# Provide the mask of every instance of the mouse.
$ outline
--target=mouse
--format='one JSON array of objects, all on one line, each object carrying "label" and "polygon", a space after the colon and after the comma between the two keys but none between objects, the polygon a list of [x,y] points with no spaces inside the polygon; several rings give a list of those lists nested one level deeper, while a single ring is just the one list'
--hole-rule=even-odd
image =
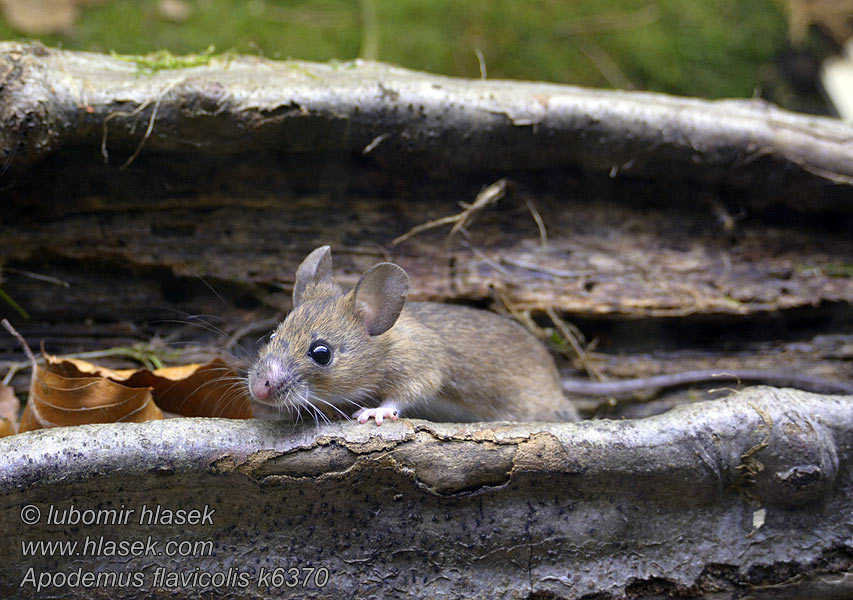
[{"label": "mouse", "polygon": [[254,408],[267,415],[312,413],[316,419],[354,418],[363,424],[372,419],[376,425],[403,417],[443,422],[507,421],[575,421],[579,417],[573,404],[563,395],[559,373],[548,348],[518,322],[497,313],[461,305],[430,302],[407,302],[409,278],[402,266],[389,262],[378,263],[362,274],[355,287],[348,291],[333,281],[331,246],[322,246],[309,253],[296,270],[292,310],[276,328],[250,368],[247,381]]}]

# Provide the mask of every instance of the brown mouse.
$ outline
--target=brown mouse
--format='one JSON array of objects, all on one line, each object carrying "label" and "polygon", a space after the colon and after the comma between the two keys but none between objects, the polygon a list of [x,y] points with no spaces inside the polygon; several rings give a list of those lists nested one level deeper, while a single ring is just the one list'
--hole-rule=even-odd
[{"label": "brown mouse", "polygon": [[348,292],[333,282],[331,250],[327,245],[310,252],[297,269],[293,294],[294,308],[274,332],[249,372],[248,387],[256,406],[266,413],[313,413],[315,419],[351,414],[363,424],[373,417],[378,426],[387,418],[395,420],[400,416],[450,422],[493,421],[565,421],[578,419],[574,406],[563,396],[558,372],[549,351],[521,325],[495,313],[462,306],[423,302],[406,303],[410,280],[402,267],[388,262],[377,264],[363,274],[355,288]]}]

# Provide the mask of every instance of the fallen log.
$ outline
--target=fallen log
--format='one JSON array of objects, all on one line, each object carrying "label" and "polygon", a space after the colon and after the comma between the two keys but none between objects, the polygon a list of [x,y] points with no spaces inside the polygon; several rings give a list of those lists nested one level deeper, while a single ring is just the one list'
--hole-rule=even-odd
[{"label": "fallen log", "polygon": [[[440,424],[407,420],[378,427],[350,423],[301,428],[273,422],[188,419],[42,430],[0,440],[0,524],[8,539],[0,550],[3,597],[34,598],[61,591],[64,598],[149,598],[153,588],[174,598],[195,598],[202,592],[244,598],[311,597],[582,598],[717,597],[721,594],[748,594],[755,598],[842,597],[853,592],[851,551],[853,431],[853,397],[820,395],[758,386],[721,400],[680,407],[660,416],[630,421],[589,421],[576,424]],[[170,540],[198,550],[183,556],[98,556],[22,555],[22,544],[40,540],[85,544],[86,540],[147,540],[160,552]],[[77,572],[86,573],[139,573],[143,586],[38,587],[38,575]],[[168,574],[218,573],[217,580],[181,587],[164,583]],[[206,522],[175,523],[176,510],[195,511]],[[102,521],[123,514],[117,523]]]}]

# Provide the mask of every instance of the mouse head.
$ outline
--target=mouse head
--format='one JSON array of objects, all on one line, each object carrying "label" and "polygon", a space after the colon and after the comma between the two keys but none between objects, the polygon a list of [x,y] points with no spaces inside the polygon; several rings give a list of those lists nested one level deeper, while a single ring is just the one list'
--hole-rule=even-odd
[{"label": "mouse head", "polygon": [[253,398],[260,403],[286,410],[305,408],[316,411],[350,413],[361,405],[361,400],[373,394],[382,378],[389,351],[388,336],[382,336],[394,326],[404,306],[409,287],[407,274],[401,267],[387,262],[376,265],[363,274],[355,288],[347,293],[333,282],[330,246],[323,246],[310,253],[297,268],[293,295],[294,308],[272,335],[249,374],[249,387]]}]

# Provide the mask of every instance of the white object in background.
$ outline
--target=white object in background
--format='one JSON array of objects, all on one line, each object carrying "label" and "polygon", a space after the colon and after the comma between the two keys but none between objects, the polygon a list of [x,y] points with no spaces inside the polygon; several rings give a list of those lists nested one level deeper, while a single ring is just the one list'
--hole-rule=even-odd
[{"label": "white object in background", "polygon": [[844,51],[841,55],[833,57],[824,61],[821,74],[822,85],[839,115],[844,121],[853,122],[853,38],[844,45]]}]

